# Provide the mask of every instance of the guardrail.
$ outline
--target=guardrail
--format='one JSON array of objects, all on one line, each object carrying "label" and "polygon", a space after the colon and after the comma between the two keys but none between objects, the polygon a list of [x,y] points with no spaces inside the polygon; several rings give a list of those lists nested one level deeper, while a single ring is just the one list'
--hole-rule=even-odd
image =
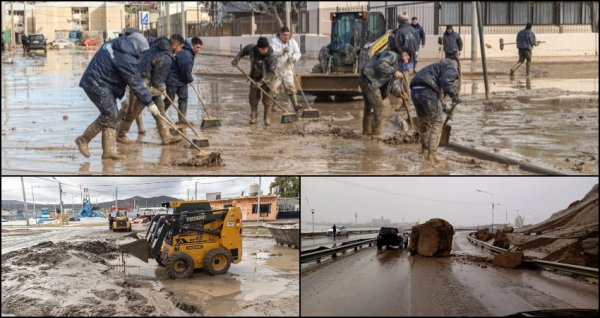
[{"label": "guardrail", "polygon": [[300,259],[300,263],[307,263],[313,261],[320,263],[322,258],[325,258],[330,256],[333,258],[337,258],[338,254],[345,254],[347,250],[352,249],[356,251],[364,245],[368,245],[371,246],[376,241],[376,237],[372,239],[365,239],[358,242],[344,245],[338,247],[330,248],[308,253],[302,254],[301,252]]},{"label": "guardrail", "polygon": [[[349,236],[351,234],[359,234],[374,233],[378,233],[379,231],[379,229],[375,229],[371,230],[349,230],[348,232]],[[301,233],[301,237],[305,237],[322,236],[327,236],[326,232],[304,232],[306,233]]]},{"label": "guardrail", "polygon": [[[534,265],[538,267],[551,269],[558,270],[581,275],[595,278],[599,278],[599,269],[597,268],[587,267],[555,262],[548,261],[536,259],[526,260],[525,259],[524,263]],[[490,250],[498,253],[507,252],[508,250],[497,247],[485,242],[478,240],[474,238],[469,234],[467,237],[469,241],[478,246],[481,246]]]}]

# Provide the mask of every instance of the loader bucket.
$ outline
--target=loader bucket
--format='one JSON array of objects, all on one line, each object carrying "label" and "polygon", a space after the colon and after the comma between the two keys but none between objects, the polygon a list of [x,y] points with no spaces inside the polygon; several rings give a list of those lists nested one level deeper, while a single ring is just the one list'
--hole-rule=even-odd
[{"label": "loader bucket", "polygon": [[135,241],[121,245],[119,247],[120,252],[129,254],[147,263],[149,255],[149,248],[146,239],[140,239]]}]

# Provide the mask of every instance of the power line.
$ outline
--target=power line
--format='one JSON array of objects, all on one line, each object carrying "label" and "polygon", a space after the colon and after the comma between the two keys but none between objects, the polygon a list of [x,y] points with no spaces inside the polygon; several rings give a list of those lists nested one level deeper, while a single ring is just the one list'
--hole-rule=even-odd
[{"label": "power line", "polygon": [[489,204],[489,202],[476,202],[460,201],[444,200],[440,200],[432,198],[421,197],[413,195],[405,194],[377,188],[364,185],[356,184],[354,183],[333,178],[324,178],[324,179],[360,188],[378,192],[381,193],[411,198],[415,199],[445,203],[458,204],[483,205]]}]

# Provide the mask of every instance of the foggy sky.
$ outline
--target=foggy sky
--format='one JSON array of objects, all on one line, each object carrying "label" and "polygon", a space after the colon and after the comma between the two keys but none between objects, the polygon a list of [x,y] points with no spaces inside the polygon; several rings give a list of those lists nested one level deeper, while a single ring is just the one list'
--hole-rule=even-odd
[{"label": "foggy sky", "polygon": [[[56,177],[63,185],[63,190],[66,194],[63,198],[64,204],[81,203],[79,185],[89,188],[90,198],[93,203],[114,200],[115,185],[118,187],[118,199],[126,199],[137,195],[142,197],[169,196],[185,200],[190,190],[190,200],[194,195],[196,182],[198,182],[198,199],[205,199],[206,192],[221,192],[222,198],[238,196],[244,191],[244,195],[248,194],[250,184],[259,182],[259,177]],[[58,184],[50,177],[24,177],[26,195],[28,203],[32,201],[32,186],[36,204],[58,203]],[[2,200],[16,200],[23,201],[22,187],[20,177],[2,177]],[[261,184],[262,194],[268,194],[270,185],[275,177],[262,177]]]},{"label": "foggy sky", "polygon": [[525,218],[525,224],[543,221],[553,213],[565,208],[574,201],[582,198],[598,181],[598,177],[302,177],[301,182],[301,217],[304,224],[311,224],[311,209],[315,209],[315,223],[355,222],[354,213],[358,213],[358,223],[366,223],[374,219],[389,218],[393,222],[414,222],[418,220],[423,223],[432,218],[442,218],[454,225],[469,225],[490,224],[492,220],[492,196],[475,190],[478,189],[492,193],[495,204],[494,224],[504,223],[506,209],[504,205],[508,206],[508,222],[513,224],[517,209],[521,210],[520,215]]}]

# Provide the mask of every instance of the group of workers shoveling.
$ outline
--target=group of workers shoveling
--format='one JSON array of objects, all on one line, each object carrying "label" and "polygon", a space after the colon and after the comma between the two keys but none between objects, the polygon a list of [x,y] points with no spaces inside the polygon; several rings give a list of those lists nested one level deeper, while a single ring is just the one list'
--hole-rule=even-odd
[{"label": "group of workers shoveling", "polygon": [[[127,133],[133,122],[141,113],[145,106],[154,117],[162,143],[166,145],[185,139],[198,149],[198,145],[187,138],[166,116],[166,111],[177,95],[178,99],[179,126],[186,124],[193,128],[185,117],[188,97],[187,86],[193,82],[192,69],[194,57],[202,48],[202,40],[193,37],[189,43],[179,34],[158,38],[151,43],[140,33],[134,32],[105,43],[94,56],[83,75],[79,84],[99,110],[101,114],[75,141],[81,153],[87,158],[91,155],[87,144],[102,131],[102,159],[120,159],[120,155],[115,151],[115,142],[128,143]],[[422,156],[429,161],[438,162],[437,148],[445,125],[441,113],[447,113],[449,118],[454,107],[461,102],[457,85],[460,76],[458,56],[450,54],[445,59],[422,68],[408,84],[408,72],[415,67],[422,35],[408,23],[408,14],[402,12],[397,18],[400,26],[389,35],[388,50],[375,54],[361,67],[359,81],[364,100],[363,135],[380,138],[382,134],[382,123],[383,101],[390,95],[401,98],[409,116],[408,107],[409,94],[417,114]],[[271,114],[275,103],[283,112],[282,123],[297,121],[297,112],[304,109],[303,117],[319,117],[318,111],[311,108],[305,96],[307,110],[297,103],[294,65],[301,57],[300,49],[286,26],[270,40],[261,36],[255,44],[249,44],[240,51],[231,63],[251,82],[249,95],[250,113],[250,124],[257,124],[258,104],[262,100],[265,127],[271,125]],[[289,97],[294,111],[288,111],[275,100],[281,87]],[[463,50],[460,37],[457,33],[455,41],[443,40],[444,48],[448,47]],[[249,55],[251,66],[249,76],[238,65],[239,59]],[[128,85],[130,93],[128,105],[118,110],[116,100],[122,98]],[[442,101],[447,94],[451,98],[453,107],[449,110]],[[203,106],[207,110],[196,89],[192,86]],[[531,58],[520,56],[520,61]],[[173,130],[179,135],[171,135]]]}]

